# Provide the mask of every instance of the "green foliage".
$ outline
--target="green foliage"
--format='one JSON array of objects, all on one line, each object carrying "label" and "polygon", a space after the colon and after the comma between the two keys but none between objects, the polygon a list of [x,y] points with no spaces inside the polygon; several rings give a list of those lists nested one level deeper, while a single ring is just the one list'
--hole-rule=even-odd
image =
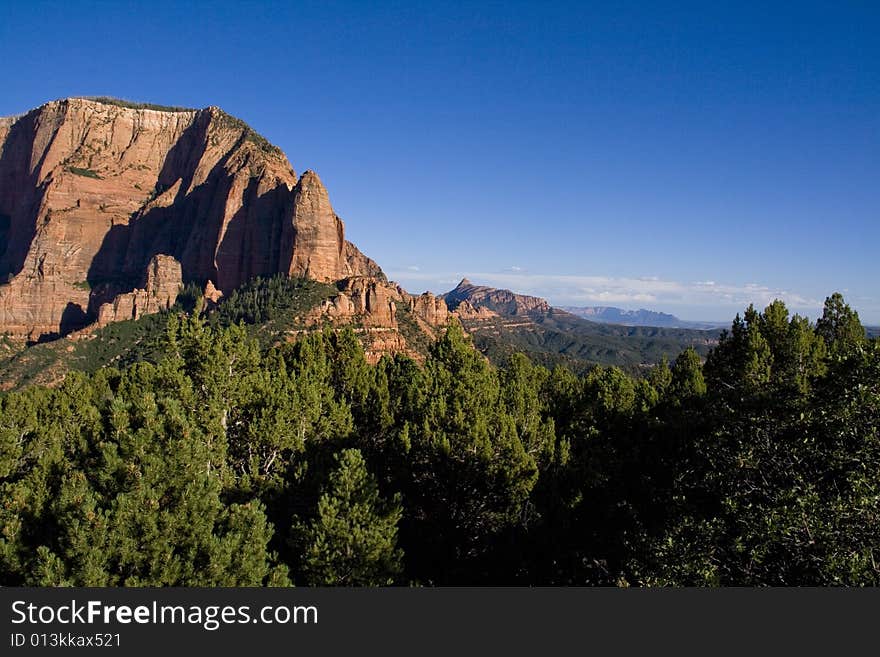
[{"label": "green foliage", "polygon": [[395,316],[398,323],[399,329],[407,344],[418,353],[427,353],[430,346],[430,339],[426,333],[419,327],[415,318],[406,303],[402,302],[396,302],[396,311]]},{"label": "green foliage", "polygon": [[222,452],[201,419],[188,413],[181,399],[187,396],[169,369],[140,363],[123,375],[107,371],[92,379],[72,374],[57,391],[35,391],[3,399],[3,433],[17,435],[24,452],[41,454],[38,461],[18,458],[18,467],[0,480],[6,504],[0,516],[0,579],[6,584],[104,586],[109,585],[256,585],[283,575],[266,546],[273,533],[257,500],[231,505],[222,501]]},{"label": "green foliage", "polygon": [[418,515],[405,517],[405,534],[417,547],[416,576],[434,581],[450,581],[464,566],[483,560],[498,537],[514,525],[537,478],[536,462],[517,433],[516,418],[504,408],[501,386],[496,370],[468,343],[459,325],[454,322],[433,346],[425,367],[426,375],[420,382],[426,387],[419,397],[423,404],[407,423],[407,439],[411,446],[408,456],[408,481],[404,491],[405,498],[414,504]]},{"label": "green foliage", "polygon": [[133,109],[143,109],[170,112],[177,112],[196,111],[190,108],[170,106],[166,106],[148,103],[139,103],[111,97],[87,97],[87,99],[104,104]]},{"label": "green foliage", "polygon": [[101,177],[98,173],[91,169],[69,166],[67,170],[76,175],[96,179],[101,179]]},{"label": "green foliage", "polygon": [[71,364],[77,369],[84,372],[93,373],[103,367],[109,366],[121,368],[140,361],[158,362],[162,355],[164,330],[167,322],[167,314],[159,313],[138,319],[112,323],[96,332],[96,336],[92,339],[77,344],[71,356]]},{"label": "green foliage", "polygon": [[[702,425],[678,455],[680,477],[669,493],[674,512],[653,547],[653,563],[643,575],[643,583],[719,585],[878,584],[873,549],[880,531],[877,500],[878,428],[878,344],[864,342],[842,300],[832,298],[823,324],[813,329],[803,317],[790,318],[781,302],[774,302],[760,315],[750,308],[711,354],[706,365],[708,396],[689,404]],[[840,333],[828,330],[833,326],[850,327]],[[833,353],[826,356],[826,343]]]},{"label": "green foliage", "polygon": [[631,374],[643,373],[648,366],[661,362],[663,358],[671,359],[688,347],[694,348],[701,357],[705,357],[719,335],[720,331],[642,327],[632,327],[594,323],[566,313],[553,311],[535,323],[527,322],[525,326],[521,319],[512,323],[503,318],[465,321],[465,328],[473,335],[474,343],[495,365],[502,366],[513,353],[523,353],[535,362],[550,368],[560,364],[579,372],[585,372],[595,364],[620,367]]},{"label": "green foliage", "polygon": [[846,353],[856,348],[865,341],[865,330],[860,321],[858,314],[847,305],[840,293],[835,293],[825,300],[823,315],[816,323],[816,333],[824,339],[830,350],[834,353]]},{"label": "green foliage", "polygon": [[659,363],[651,368],[646,377],[648,383],[660,394],[665,393],[672,383],[673,375],[669,365],[668,360],[664,357]]},{"label": "green foliage", "polygon": [[673,399],[682,400],[692,397],[705,395],[707,389],[703,375],[701,362],[699,356],[692,348],[688,348],[677,357],[671,372],[671,380],[668,386],[669,392]]},{"label": "green foliage", "polygon": [[211,321],[220,326],[229,326],[242,322],[246,324],[262,324],[287,319],[310,310],[326,298],[335,293],[335,287],[307,279],[291,278],[281,275],[277,275],[270,278],[255,278],[232,292],[221,304]]},{"label": "green foliage", "polygon": [[826,349],[818,327],[814,330],[807,320],[797,315],[789,319],[787,310],[781,301],[775,301],[760,314],[750,305],[742,319],[738,314],[733,323],[731,332],[722,334],[718,347],[711,352],[706,363],[706,374],[709,382],[735,394],[763,389],[767,392],[786,390],[785,394],[807,391],[812,380],[824,374],[826,365]]},{"label": "green foliage", "polygon": [[190,282],[185,284],[178,294],[175,304],[175,309],[179,309],[188,314],[196,313],[200,314],[204,311],[205,303],[202,286],[195,282]]},{"label": "green foliage", "polygon": [[354,330],[317,330],[275,347],[256,330],[275,321],[279,326],[329,290],[316,284],[272,278],[254,282],[207,314],[196,286],[181,300],[192,308],[109,326],[71,352],[86,372],[69,372],[55,389],[32,386],[0,396],[0,585],[384,585],[410,582],[423,584],[784,585],[879,584],[876,549],[880,532],[880,342],[863,338],[846,304],[833,300],[816,328],[775,301],[761,312],[748,307],[702,363],[698,350],[686,349],[634,378],[619,367],[596,366],[585,372],[536,364],[514,353],[499,368],[478,352],[456,322],[430,347],[423,366],[399,354],[370,366]]},{"label": "green foliage", "polygon": [[389,503],[381,499],[376,481],[369,473],[361,453],[353,448],[342,451],[336,458],[337,467],[330,475],[328,483],[318,502],[317,513],[310,523],[295,527],[295,544],[302,546],[302,568],[306,581],[312,585],[376,586],[392,584],[402,571],[402,551],[397,548],[397,525],[402,515],[399,495]]}]

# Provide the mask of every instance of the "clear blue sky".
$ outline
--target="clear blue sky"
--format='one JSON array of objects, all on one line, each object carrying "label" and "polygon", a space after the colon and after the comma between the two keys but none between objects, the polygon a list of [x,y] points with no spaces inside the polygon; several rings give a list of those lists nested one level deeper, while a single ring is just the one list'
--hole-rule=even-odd
[{"label": "clear blue sky", "polygon": [[751,301],[761,305],[780,295],[801,313],[813,315],[827,294],[840,289],[866,322],[880,324],[880,2],[522,3],[416,3],[318,2],[312,3],[68,2],[3,2],[0,8],[0,115],[18,113],[51,99],[73,95],[108,95],[169,105],[219,106],[244,119],[287,153],[296,170],[316,169],[328,186],[335,209],[346,221],[349,237],[411,291],[449,289],[461,277],[547,296],[555,304],[609,305],[670,311],[690,319],[727,319]]}]

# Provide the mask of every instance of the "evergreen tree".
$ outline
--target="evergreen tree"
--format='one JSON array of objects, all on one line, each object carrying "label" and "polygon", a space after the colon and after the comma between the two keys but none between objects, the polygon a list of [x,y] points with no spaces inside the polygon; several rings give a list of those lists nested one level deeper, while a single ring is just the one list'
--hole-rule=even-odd
[{"label": "evergreen tree", "polygon": [[845,303],[843,296],[836,292],[825,300],[822,317],[816,323],[816,333],[823,338],[832,353],[847,353],[864,342],[865,338],[865,331],[859,319],[858,313]]},{"label": "evergreen tree", "polygon": [[359,450],[347,449],[337,456],[337,467],[330,475],[328,483],[318,502],[317,514],[309,523],[295,525],[293,541],[302,551],[302,570],[306,583],[313,585],[377,586],[392,584],[401,572],[402,551],[397,547],[397,526],[402,514],[399,495],[389,502],[380,497],[375,479],[368,472],[363,458]]},{"label": "evergreen tree", "polygon": [[432,346],[424,365],[400,354],[369,366],[354,331],[329,329],[301,336],[289,344],[262,347],[231,319],[240,314],[281,316],[294,307],[286,296],[292,284],[279,278],[241,291],[229,317],[171,314],[156,359],[100,369],[93,375],[70,372],[59,386],[0,394],[0,585],[281,585],[297,583],[375,585],[413,581],[426,584],[878,584],[875,549],[880,537],[880,388],[880,342],[865,339],[858,316],[835,294],[815,328],[779,301],[737,317],[702,366],[691,349],[635,378],[617,368],[597,367],[581,375],[559,366],[551,372],[516,354],[499,370],[475,349],[457,322]]},{"label": "evergreen tree", "polygon": [[670,394],[678,401],[695,396],[701,396],[706,393],[706,386],[702,371],[700,357],[693,348],[688,348],[677,357],[671,372]]}]

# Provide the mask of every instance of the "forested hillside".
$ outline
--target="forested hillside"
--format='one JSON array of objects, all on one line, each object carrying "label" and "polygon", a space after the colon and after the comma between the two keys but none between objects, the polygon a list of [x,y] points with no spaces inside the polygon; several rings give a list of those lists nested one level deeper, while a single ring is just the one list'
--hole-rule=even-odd
[{"label": "forested hillside", "polygon": [[596,367],[581,375],[559,366],[550,371],[515,353],[497,368],[474,348],[455,321],[431,347],[423,365],[399,354],[370,366],[352,329],[305,334],[293,343],[271,346],[232,321],[207,321],[198,314],[169,314],[148,360],[68,374],[57,389],[33,386],[0,397],[0,585],[199,585],[570,584],[637,585],[877,584],[880,530],[880,343],[866,339],[857,315],[835,294],[816,325],[789,313],[781,302],[738,316],[704,363],[692,348],[636,378],[615,367]]},{"label": "forested hillside", "polygon": [[604,324],[593,322],[554,308],[547,313],[524,322],[511,322],[501,318],[478,320],[463,319],[463,324],[472,337],[476,347],[498,365],[503,365],[513,353],[524,353],[534,362],[550,367],[562,365],[579,372],[584,372],[594,365],[616,366],[631,374],[643,372],[646,367],[673,358],[686,348],[693,348],[703,359],[717,341],[721,331]]},{"label": "forested hillside", "polygon": [[[591,322],[552,308],[545,313],[514,321],[499,316],[477,321],[460,317],[476,348],[498,366],[504,366],[513,353],[523,353],[532,361],[550,368],[561,364],[581,374],[594,365],[615,365],[632,374],[643,373],[648,366],[673,357],[691,345],[703,359],[717,339],[721,331],[614,326]],[[393,323],[377,327],[368,315],[356,315],[336,320],[321,314],[321,307],[338,295],[347,281],[330,284],[297,277],[278,275],[266,278],[256,277],[220,299],[200,307],[207,324],[216,328],[242,323],[263,348],[323,325],[351,325],[367,350],[376,339],[399,333],[405,340],[405,352],[422,362],[434,337],[410,304],[396,301]],[[143,359],[157,364],[168,313],[192,312],[203,291],[196,284],[185,285],[172,308],[58,339],[29,345],[0,335],[0,390],[15,390],[31,384],[55,385],[71,369],[91,374],[108,364],[121,368]],[[441,331],[447,317],[434,325]]]}]

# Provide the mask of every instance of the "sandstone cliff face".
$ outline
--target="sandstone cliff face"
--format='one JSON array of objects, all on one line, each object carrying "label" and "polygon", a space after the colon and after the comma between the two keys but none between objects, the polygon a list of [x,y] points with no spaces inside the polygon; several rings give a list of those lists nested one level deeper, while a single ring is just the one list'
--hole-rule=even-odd
[{"label": "sandstone cliff face", "polygon": [[437,297],[427,291],[419,296],[412,296],[409,298],[410,308],[414,315],[431,326],[437,327],[446,325],[449,320],[449,312],[446,303],[442,297]]},{"label": "sandstone cliff face", "polygon": [[381,279],[368,277],[352,277],[337,283],[339,293],[312,310],[306,317],[306,324],[314,326],[328,322],[332,325],[341,326],[354,324],[364,343],[366,356],[369,362],[375,363],[385,354],[402,353],[419,360],[424,357],[409,341],[401,324],[400,313],[409,314],[409,320],[421,334],[420,338],[429,340],[436,339],[445,328],[449,320],[449,314],[444,300],[429,293],[416,296],[409,294],[399,286]]},{"label": "sandstone cliff face", "polygon": [[469,300],[465,299],[459,302],[455,307],[455,312],[458,317],[463,320],[483,320],[498,317],[498,313],[485,306],[474,306]]},{"label": "sandstone cliff face", "polygon": [[541,298],[513,293],[509,290],[498,289],[474,285],[466,278],[461,281],[457,287],[443,296],[449,308],[455,310],[464,318],[487,318],[495,315],[502,316],[528,316],[543,315],[550,312],[551,308],[547,301]]},{"label": "sandstone cliff face", "polygon": [[166,310],[174,304],[182,284],[182,270],[179,262],[172,257],[165,255],[156,255],[148,264],[144,288],[137,288],[131,292],[118,295],[110,302],[102,304],[98,310],[97,326],[105,326],[111,322],[137,319],[144,315]]},{"label": "sandstone cliff face", "polygon": [[433,328],[443,327],[447,324],[450,314],[443,299],[428,292],[418,296],[411,295],[398,285],[374,278],[364,277],[352,277],[339,283],[339,294],[326,301],[312,312],[312,318],[350,319],[357,318],[365,325],[396,328],[397,305],[401,304],[418,320]]},{"label": "sandstone cliff face", "polygon": [[319,177],[310,171],[298,178],[284,155],[241,122],[213,107],[202,110],[163,110],[127,107],[114,102],[71,99],[51,102],[21,117],[0,120],[0,332],[32,337],[72,331],[102,318],[103,322],[163,303],[146,300],[148,271],[160,254],[179,262],[181,281],[214,285],[214,293],[227,292],[254,276],[281,272],[330,281],[357,275],[384,279],[380,267],[345,240],[343,223],[334,213]]},{"label": "sandstone cliff face", "polygon": [[363,317],[364,324],[394,327],[396,316],[396,303],[403,299],[398,287],[373,279],[361,277],[354,277],[346,280],[342,288],[342,295],[347,294],[351,300],[356,313]]}]

